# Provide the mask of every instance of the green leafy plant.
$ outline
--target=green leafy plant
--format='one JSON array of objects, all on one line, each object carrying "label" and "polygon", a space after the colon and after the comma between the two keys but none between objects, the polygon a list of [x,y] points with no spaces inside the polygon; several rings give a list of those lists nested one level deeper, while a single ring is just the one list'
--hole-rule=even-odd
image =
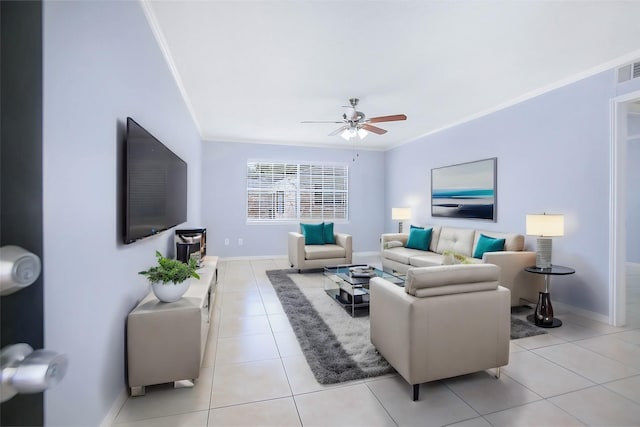
[{"label": "green leafy plant", "polygon": [[455,252],[451,250],[445,250],[441,253],[445,256],[448,256],[453,257],[451,258],[455,260],[455,263],[467,264],[471,264],[472,262],[465,256],[461,254]]},{"label": "green leafy plant", "polygon": [[201,277],[196,273],[197,263],[195,259],[191,258],[187,264],[177,260],[164,257],[158,250],[156,254],[158,265],[152,267],[147,270],[138,273],[146,276],[151,283],[158,282],[165,284],[169,283],[178,284],[183,282],[191,277],[198,279]]}]

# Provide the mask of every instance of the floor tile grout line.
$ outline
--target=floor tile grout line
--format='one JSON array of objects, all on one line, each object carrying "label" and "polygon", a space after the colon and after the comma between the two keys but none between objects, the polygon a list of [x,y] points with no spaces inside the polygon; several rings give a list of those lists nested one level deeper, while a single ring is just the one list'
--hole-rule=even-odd
[{"label": "floor tile grout line", "polygon": [[[622,379],[635,376],[640,374],[640,370],[636,368],[623,363],[623,362],[614,359],[585,347],[580,346],[571,342],[567,342],[569,343],[557,344],[558,345],[572,344],[577,346],[581,349],[588,351],[598,356],[608,359],[613,362],[617,363],[627,368],[632,369],[637,372],[627,377],[622,377],[617,379]],[[598,382],[583,375],[565,366],[561,365],[556,361],[544,355],[534,352],[540,349],[536,349],[531,352],[549,361],[573,373],[586,379],[593,383],[598,385],[603,384],[610,381],[602,382]],[[553,346],[551,346],[543,348],[549,348]]]}]

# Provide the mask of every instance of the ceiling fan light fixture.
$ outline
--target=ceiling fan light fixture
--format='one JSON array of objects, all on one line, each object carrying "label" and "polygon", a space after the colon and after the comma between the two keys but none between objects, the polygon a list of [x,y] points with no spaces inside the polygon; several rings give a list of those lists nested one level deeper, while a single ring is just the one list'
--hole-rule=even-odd
[{"label": "ceiling fan light fixture", "polygon": [[369,132],[363,128],[359,128],[357,132],[357,134],[361,140],[365,138],[368,134]]},{"label": "ceiling fan light fixture", "polygon": [[342,138],[343,138],[347,141],[349,141],[352,136],[350,129],[346,129],[340,134]]}]

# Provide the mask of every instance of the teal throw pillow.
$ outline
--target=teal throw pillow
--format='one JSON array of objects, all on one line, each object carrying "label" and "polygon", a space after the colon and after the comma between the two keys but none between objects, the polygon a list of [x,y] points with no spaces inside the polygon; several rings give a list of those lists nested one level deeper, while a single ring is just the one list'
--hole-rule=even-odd
[{"label": "teal throw pillow", "polygon": [[492,238],[483,234],[481,234],[478,240],[476,248],[473,257],[481,259],[485,252],[495,252],[504,250],[505,239],[503,237],[502,239]]},{"label": "teal throw pillow", "polygon": [[305,238],[305,245],[320,245],[324,244],[324,223],[316,224],[304,224],[300,223],[301,231]]},{"label": "teal throw pillow", "polygon": [[416,249],[427,251],[429,247],[432,235],[432,228],[427,229],[414,227],[410,229],[409,236],[406,247]]},{"label": "teal throw pillow", "polygon": [[323,238],[324,243],[327,244],[334,244],[336,243],[334,235],[333,226],[334,228],[334,223],[330,222],[332,223],[324,223]]},{"label": "teal throw pillow", "polygon": [[412,224],[410,225],[410,229],[424,229],[424,227],[416,226]]}]

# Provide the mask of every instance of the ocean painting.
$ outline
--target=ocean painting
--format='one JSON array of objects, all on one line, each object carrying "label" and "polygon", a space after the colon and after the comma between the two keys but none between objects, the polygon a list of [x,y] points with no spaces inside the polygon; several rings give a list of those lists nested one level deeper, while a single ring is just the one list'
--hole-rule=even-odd
[{"label": "ocean painting", "polygon": [[431,212],[433,217],[469,218],[496,221],[496,181],[497,157],[483,160],[431,169],[431,197],[432,205]]}]

